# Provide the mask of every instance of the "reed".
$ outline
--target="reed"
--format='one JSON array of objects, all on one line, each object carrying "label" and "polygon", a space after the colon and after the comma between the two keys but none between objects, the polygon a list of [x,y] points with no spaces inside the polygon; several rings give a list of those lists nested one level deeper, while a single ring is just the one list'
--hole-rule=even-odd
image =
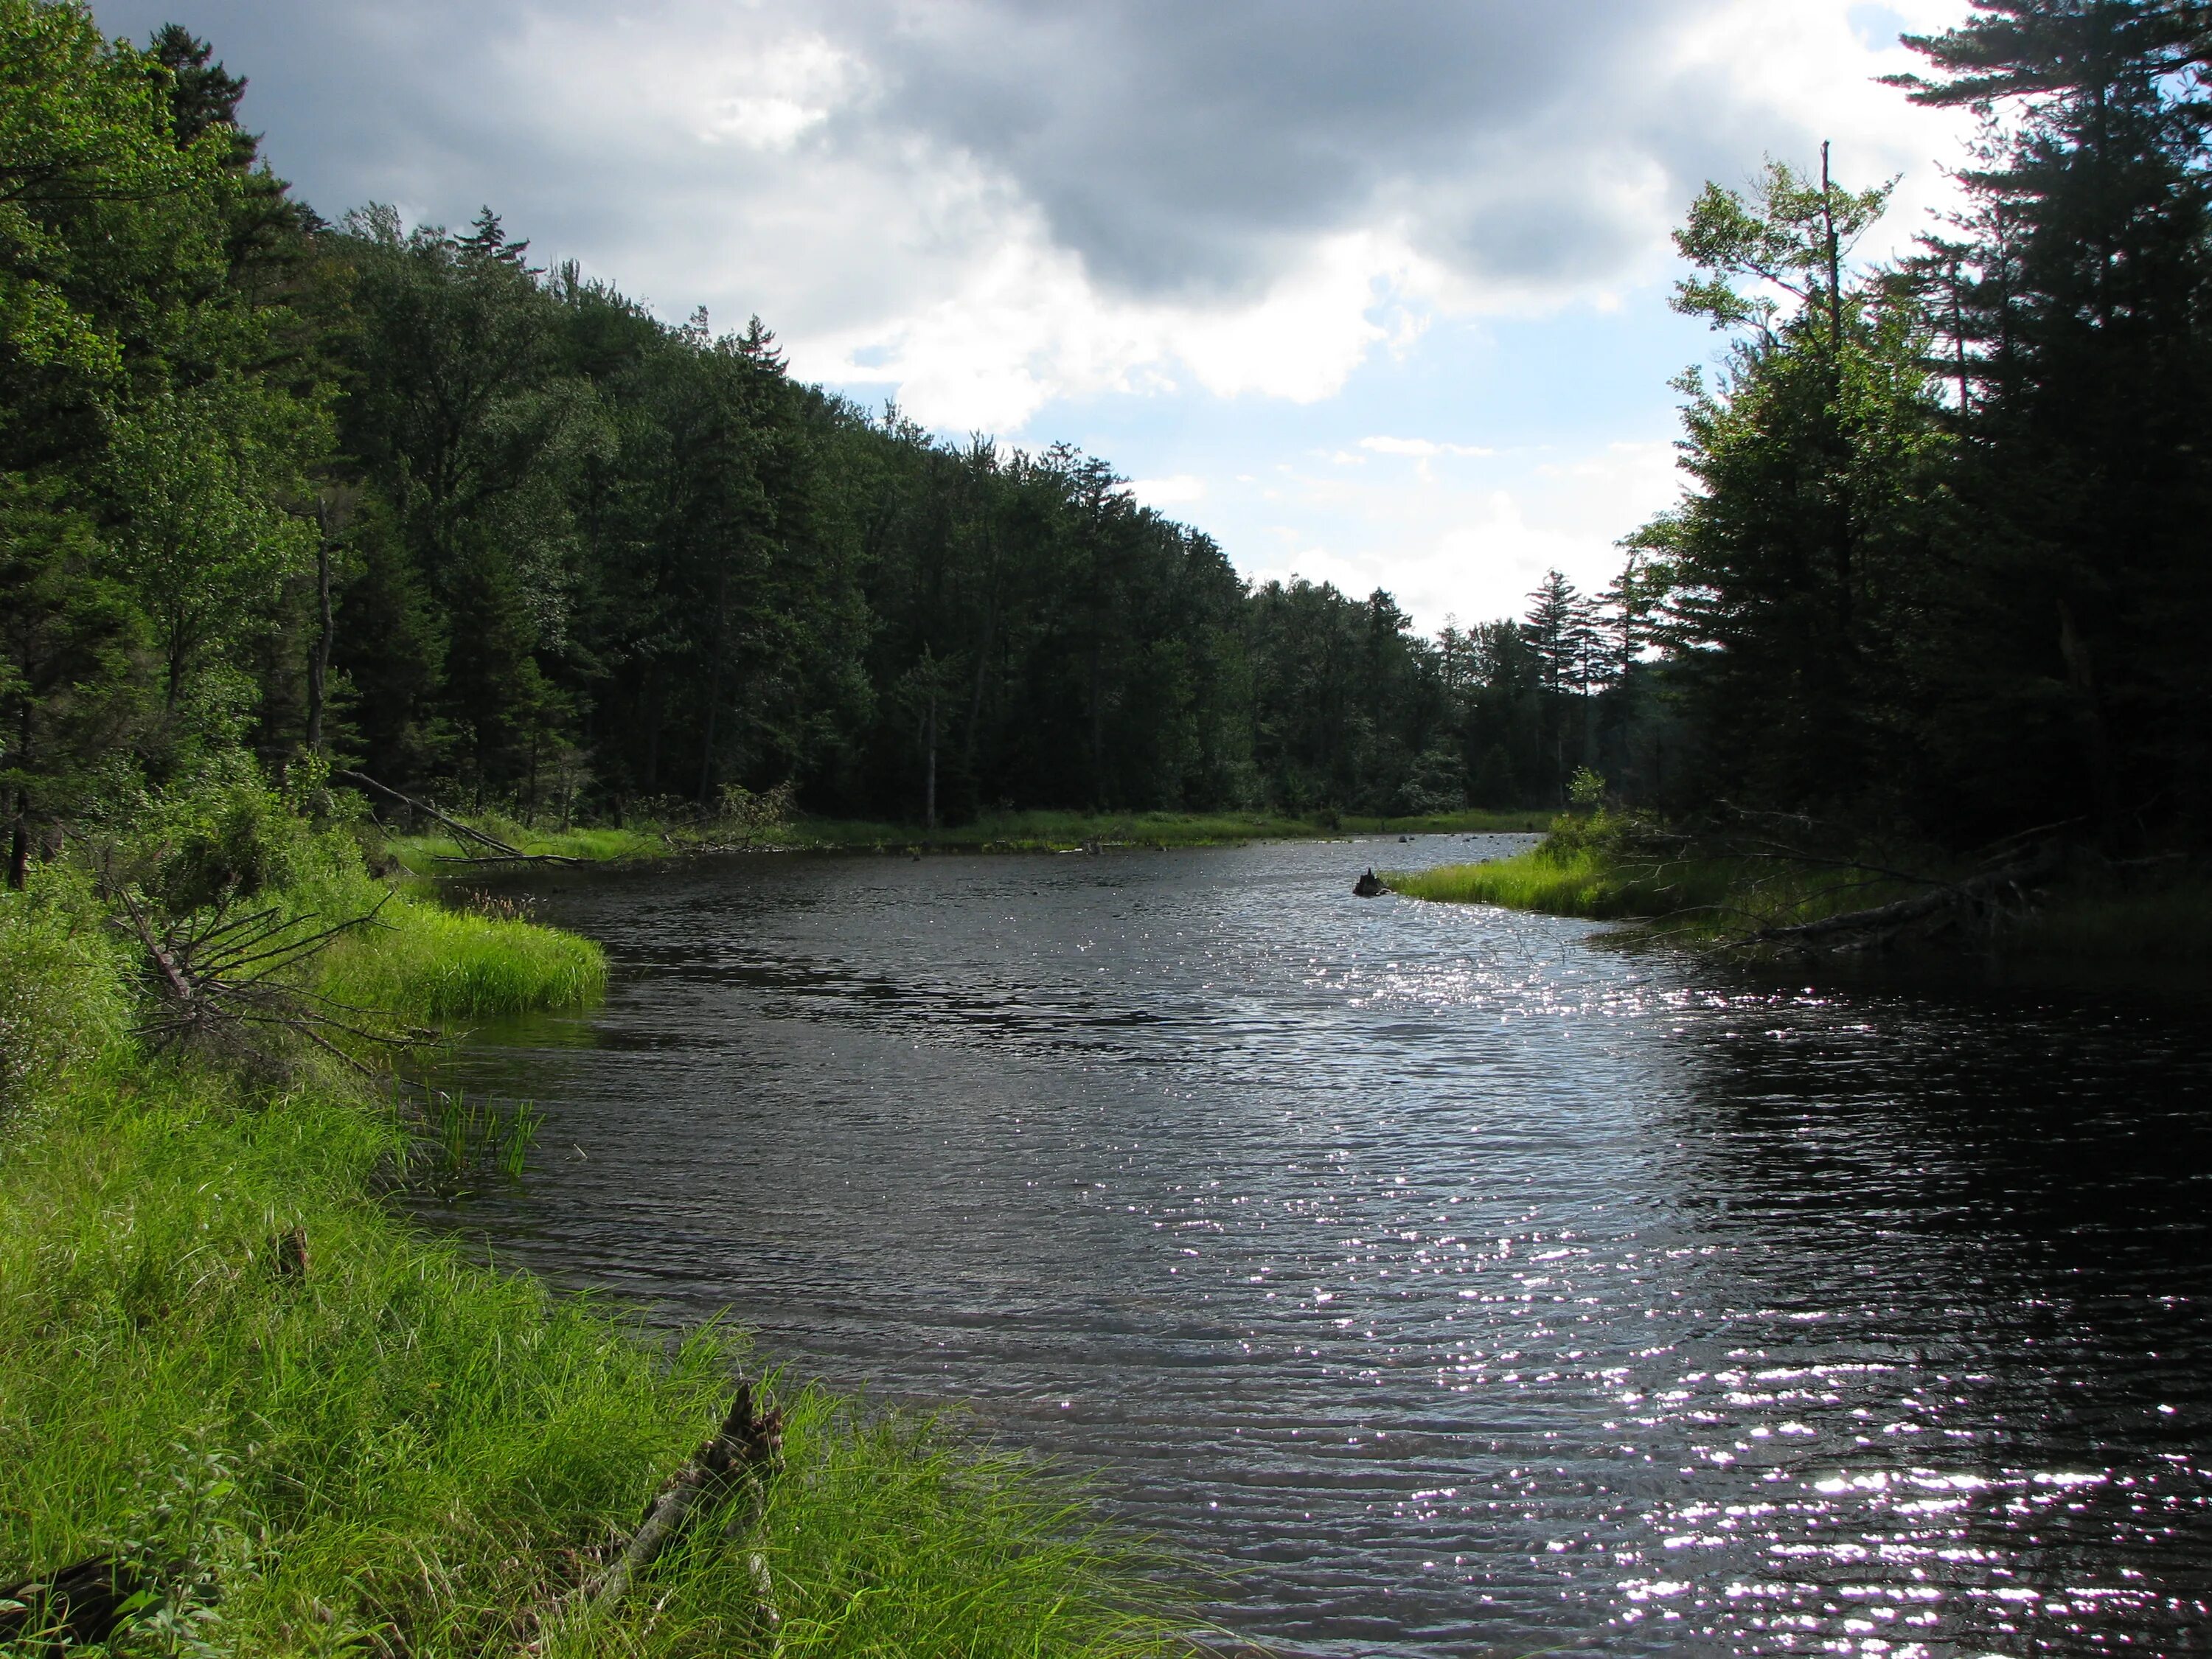
[{"label": "reed", "polygon": [[1817,866],[1771,859],[1694,858],[1623,853],[1557,838],[1509,858],[1389,876],[1389,889],[1408,897],[1448,902],[1480,903],[1583,919],[1644,921],[1650,933],[1693,939],[1735,938],[1767,927],[1796,924],[1882,903],[1917,890],[1874,871],[1853,867]]}]

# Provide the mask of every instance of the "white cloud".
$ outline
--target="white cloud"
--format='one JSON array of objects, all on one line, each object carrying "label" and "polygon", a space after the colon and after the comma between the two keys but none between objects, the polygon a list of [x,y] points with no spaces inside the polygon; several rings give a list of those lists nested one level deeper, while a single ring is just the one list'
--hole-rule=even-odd
[{"label": "white cloud", "polygon": [[1301,509],[1287,525],[1274,505],[1273,546],[1247,547],[1249,571],[1261,578],[1328,580],[1356,595],[1387,586],[1425,629],[1452,614],[1468,621],[1518,613],[1545,572],[1558,568],[1586,590],[1601,589],[1619,570],[1618,539],[1668,506],[1679,491],[1670,442],[1617,442],[1577,453],[1535,452],[1487,457],[1475,476],[1446,480],[1417,475],[1370,480],[1300,475],[1283,499]]},{"label": "white cloud", "polygon": [[1486,447],[1462,445],[1422,439],[1408,439],[1378,435],[1364,437],[1358,441],[1361,448],[1385,454],[1418,458],[1425,459],[1442,455],[1471,458],[1487,458],[1497,452]]},{"label": "white cloud", "polygon": [[1130,492],[1140,503],[1165,512],[1205,501],[1209,491],[1206,479],[1194,474],[1182,474],[1170,477],[1133,481],[1128,487]]}]

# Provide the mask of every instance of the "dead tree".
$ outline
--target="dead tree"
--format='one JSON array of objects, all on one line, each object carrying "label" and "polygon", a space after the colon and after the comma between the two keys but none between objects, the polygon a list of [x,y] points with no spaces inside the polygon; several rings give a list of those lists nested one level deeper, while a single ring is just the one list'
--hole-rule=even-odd
[{"label": "dead tree", "polygon": [[389,1024],[375,1013],[320,995],[295,982],[289,975],[343,935],[374,925],[389,895],[369,911],[331,925],[313,915],[289,916],[273,905],[238,915],[228,894],[208,909],[175,920],[158,921],[132,889],[117,885],[109,893],[121,912],[115,923],[135,937],[145,956],[154,1006],[137,1029],[156,1050],[186,1047],[271,1064],[278,1058],[270,1043],[287,1034],[304,1040],[361,1072],[371,1069],[333,1040],[343,1036],[382,1048],[406,1048],[427,1040],[428,1033]]},{"label": "dead tree", "polygon": [[464,845],[485,848],[486,856],[441,857],[441,862],[472,866],[513,863],[577,866],[584,860],[562,855],[528,854],[432,806],[356,771],[337,771],[331,774],[334,779],[356,784],[393,799],[444,827]]}]

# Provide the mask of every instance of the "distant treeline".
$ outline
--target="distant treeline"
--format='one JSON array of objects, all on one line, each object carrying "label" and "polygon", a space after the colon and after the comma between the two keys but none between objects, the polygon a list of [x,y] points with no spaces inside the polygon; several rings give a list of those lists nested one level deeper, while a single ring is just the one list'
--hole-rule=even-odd
[{"label": "distant treeline", "polygon": [[1105,463],[1063,447],[1028,454],[977,439],[958,446],[793,380],[763,326],[716,335],[703,313],[677,327],[569,265],[542,270],[488,209],[465,234],[406,225],[379,206],[325,222],[270,175],[234,117],[243,86],[185,28],[165,27],[143,52],[103,40],[81,5],[2,0],[0,499],[6,542],[5,787],[19,848],[55,823],[243,748],[275,768],[312,751],[392,784],[532,816],[632,816],[789,782],[817,812],[951,821],[991,808],[1275,808],[1395,813],[1557,801],[1593,730],[1584,702],[1609,672],[1583,607],[1550,593],[1551,623],[1423,639],[1387,593],[1357,600],[1323,585],[1247,585],[1209,538],[1139,505]]},{"label": "distant treeline", "polygon": [[1243,580],[1208,538],[1140,506],[1100,459],[952,443],[791,379],[768,330],[670,325],[571,265],[543,270],[489,210],[458,234],[368,207],[327,223],[271,176],[234,118],[243,84],[176,25],[141,50],[103,40],[82,4],[0,0],[0,769],[16,872],[43,834],[227,755],[322,756],[393,784],[534,817],[628,817],[789,783],[819,813],[951,821],[999,807],[1419,811],[1559,803],[1585,767],[1620,795],[1691,811],[1717,799],[1968,838],[2075,817],[2118,838],[2203,826],[2207,798],[2206,352],[2211,335],[2201,7],[2109,0],[1981,0],[1965,29],[1920,44],[1935,67],[1907,95],[1992,111],[1968,173],[1973,210],[1896,268],[1859,268],[1850,252],[1882,201],[1776,166],[1748,193],[1708,188],[1679,240],[1699,273],[1679,300],[1733,337],[1717,378],[1690,376],[1683,505],[1630,539],[1620,579],[1600,597],[1550,578],[1524,617],[1423,638],[1389,595]]}]

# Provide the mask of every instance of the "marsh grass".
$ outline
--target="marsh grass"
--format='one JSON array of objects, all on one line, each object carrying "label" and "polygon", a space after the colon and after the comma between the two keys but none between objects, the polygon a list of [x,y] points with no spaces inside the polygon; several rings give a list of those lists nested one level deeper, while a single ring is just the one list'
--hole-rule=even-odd
[{"label": "marsh grass", "polygon": [[[614,863],[665,857],[672,851],[671,839],[656,829],[590,828],[547,833],[529,830],[493,817],[468,820],[531,855],[570,858],[593,863]],[[482,850],[464,848],[453,838],[441,834],[391,836],[382,842],[386,853],[412,874],[437,875],[477,867],[456,862],[481,854]]]},{"label": "marsh grass", "polygon": [[1564,844],[1556,838],[1511,857],[1387,877],[1391,890],[1410,897],[1447,902],[1479,903],[1586,919],[1638,921],[1650,935],[1698,939],[1718,939],[1883,904],[1920,890],[1874,870],[1792,864],[1780,860],[1697,858],[1619,853],[1597,846]]},{"label": "marsh grass", "polygon": [[[1391,890],[1416,899],[1488,904],[1561,915],[1639,922],[1636,936],[1697,942],[1741,942],[1763,928],[1794,925],[1889,903],[1928,891],[1928,885],[1847,862],[1817,865],[1780,858],[1677,858],[1595,845],[1570,831],[1512,857],[1389,876]],[[2182,865],[2131,872],[2091,862],[2061,882],[2003,912],[1970,941],[1996,956],[2050,962],[2194,968],[2212,963],[2212,879]],[[1965,873],[1929,857],[1938,878],[1962,880]]]},{"label": "marsh grass", "polygon": [[[605,1545],[632,1528],[656,1484],[706,1435],[725,1403],[738,1344],[710,1331],[670,1352],[604,1308],[475,1266],[362,1197],[391,1133],[359,1109],[303,1092],[241,1103],[218,1080],[179,1071],[143,1079],[119,1073],[80,1095],[33,1140],[9,1146],[0,1197],[0,1561],[35,1571],[100,1553],[133,1553],[174,1580],[204,1580],[225,1653],[381,1651],[460,1655],[513,1650]],[[763,1523],[787,1651],[910,1654],[1158,1651],[1158,1630],[1128,1613],[1113,1552],[1086,1537],[1083,1510],[1011,1461],[973,1455],[927,1425],[870,1419],[818,1394],[796,1392],[789,1464]],[[742,1565],[711,1530],[660,1569],[617,1618],[568,1634],[562,1652],[673,1654],[767,1650]],[[296,1226],[308,1241],[305,1273],[285,1271],[276,1243]]]},{"label": "marsh grass", "polygon": [[[131,1037],[136,967],[97,909],[57,877],[0,903],[0,1582],[99,1556],[154,1574],[162,1595],[109,1644],[115,1655],[611,1655],[1132,1656],[1187,1651],[1162,1616],[1148,1563],[1100,1532],[1082,1492],[941,1425],[877,1413],[812,1389],[786,1386],[787,1462],[750,1537],[698,1528],[605,1617],[542,1622],[635,1526],[649,1496],[720,1421],[744,1345],[718,1328],[671,1340],[610,1306],[477,1263],[377,1201],[410,1135],[402,1117],[337,1072],[263,1086],[191,1060],[149,1060]],[[596,984],[594,959],[530,942],[526,921],[428,914],[366,936],[332,976],[356,996],[388,992],[408,1013],[526,1006]],[[518,1116],[461,1100],[427,1121],[450,1158],[512,1170],[528,1139]],[[523,955],[532,966],[476,972],[458,996],[436,970],[439,951]],[[780,1625],[762,1627],[747,1555],[767,1560]],[[286,902],[319,909],[350,892],[347,876]]]},{"label": "marsh grass", "polygon": [[544,1117],[532,1101],[503,1102],[463,1090],[420,1086],[399,1091],[400,1115],[410,1130],[410,1165],[428,1168],[436,1180],[449,1183],[482,1174],[498,1173],[511,1180],[520,1180]]},{"label": "marsh grass", "polygon": [[[434,1023],[487,1018],[542,1008],[585,1005],[599,1000],[605,989],[607,968],[604,951],[592,941],[528,921],[521,917],[446,908],[425,899],[401,895],[385,906],[374,926],[337,941],[320,960],[316,990],[338,1002],[377,1009],[398,1017]],[[358,914],[374,888],[365,878],[331,881],[301,896],[320,915]]]}]

